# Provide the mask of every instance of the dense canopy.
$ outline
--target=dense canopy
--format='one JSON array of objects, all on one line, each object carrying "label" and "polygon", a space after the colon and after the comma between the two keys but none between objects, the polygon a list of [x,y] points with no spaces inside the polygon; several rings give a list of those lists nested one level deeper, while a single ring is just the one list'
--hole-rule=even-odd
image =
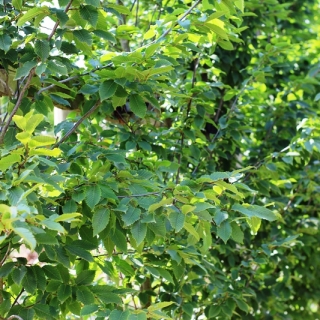
[{"label": "dense canopy", "polygon": [[[320,4],[318,0],[247,0],[135,0],[35,1],[9,0],[0,3],[0,319],[100,319],[121,320],[174,319],[318,319],[320,315],[320,254],[319,250],[320,134],[319,106],[320,96]],[[54,108],[68,110],[68,118],[54,126]]]}]

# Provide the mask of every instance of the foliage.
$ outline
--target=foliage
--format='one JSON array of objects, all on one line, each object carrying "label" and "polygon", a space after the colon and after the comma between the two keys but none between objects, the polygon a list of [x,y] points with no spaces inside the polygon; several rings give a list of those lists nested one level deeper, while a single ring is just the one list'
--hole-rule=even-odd
[{"label": "foliage", "polygon": [[[319,4],[314,0],[289,2],[279,0],[257,1],[230,0],[176,1],[149,0],[123,1],[13,1],[0,2],[0,94],[1,120],[0,143],[0,318],[47,319],[223,319],[315,319],[319,314],[320,291],[317,284],[319,265],[319,157],[320,147],[318,109],[320,97],[318,52],[319,48]],[[52,123],[53,106],[72,111],[65,121],[54,127]],[[35,264],[18,254],[23,244],[36,253],[38,260]]]}]

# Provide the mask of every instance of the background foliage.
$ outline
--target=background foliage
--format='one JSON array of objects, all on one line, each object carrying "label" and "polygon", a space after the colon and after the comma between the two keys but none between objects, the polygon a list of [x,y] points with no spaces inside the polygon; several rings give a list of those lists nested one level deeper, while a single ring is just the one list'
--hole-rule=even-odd
[{"label": "background foliage", "polygon": [[[0,1],[0,102],[1,112],[0,153],[0,319],[138,319],[315,319],[320,315],[319,263],[319,153],[320,149],[318,109],[320,97],[319,76],[319,1],[303,1],[210,1],[137,0],[133,1],[13,1]],[[54,127],[52,121],[53,106],[73,111],[65,121]],[[23,243],[31,250],[35,260],[18,253]]]}]

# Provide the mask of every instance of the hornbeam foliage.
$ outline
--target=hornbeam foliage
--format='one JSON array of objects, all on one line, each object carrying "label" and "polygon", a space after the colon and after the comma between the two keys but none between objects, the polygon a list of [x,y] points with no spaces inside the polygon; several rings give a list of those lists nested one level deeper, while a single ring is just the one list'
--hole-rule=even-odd
[{"label": "hornbeam foliage", "polygon": [[[320,89],[320,42],[319,1],[251,0],[178,0],[85,0],[31,1],[11,0],[0,3],[0,319],[85,319],[136,320],[159,319],[316,319],[320,318],[319,255],[320,126],[319,113]],[[70,110],[67,120],[53,126],[53,108]]]}]

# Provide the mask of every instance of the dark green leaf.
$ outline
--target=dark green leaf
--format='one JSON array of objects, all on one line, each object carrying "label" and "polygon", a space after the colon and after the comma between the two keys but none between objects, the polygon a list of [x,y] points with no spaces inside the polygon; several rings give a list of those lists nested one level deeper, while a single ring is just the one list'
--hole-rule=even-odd
[{"label": "dark green leaf", "polygon": [[85,30],[86,29],[82,29],[80,30],[74,30],[73,33],[74,37],[75,37],[81,42],[83,42],[90,46],[92,43],[92,37],[89,31]]},{"label": "dark green leaf", "polygon": [[110,212],[108,209],[104,208],[98,208],[93,214],[92,220],[93,236],[97,235],[98,234],[105,229],[109,222],[110,216]]},{"label": "dark green leaf", "polygon": [[88,5],[83,5],[85,6],[80,6],[80,14],[83,19],[87,21],[94,27],[96,26],[98,19],[98,13],[97,9],[92,6]]},{"label": "dark green leaf", "polygon": [[99,93],[101,101],[105,100],[113,96],[115,93],[117,89],[118,85],[112,80],[108,80],[101,83],[101,84],[99,88]]},{"label": "dark green leaf", "polygon": [[35,43],[35,53],[39,56],[42,61],[45,61],[49,56],[50,49],[49,42],[46,40],[37,40]]},{"label": "dark green leaf", "polygon": [[132,226],[132,227],[131,231],[132,235],[135,240],[138,246],[139,245],[140,245],[145,238],[147,230],[147,226],[146,224],[139,221]]},{"label": "dark green leaf", "polygon": [[132,94],[129,98],[130,108],[132,112],[136,115],[141,118],[144,118],[146,114],[147,108],[145,103],[143,99],[140,95],[136,94]]},{"label": "dark green leaf", "polygon": [[229,222],[227,221],[223,221],[217,228],[217,234],[226,244],[232,233],[232,228]]}]

